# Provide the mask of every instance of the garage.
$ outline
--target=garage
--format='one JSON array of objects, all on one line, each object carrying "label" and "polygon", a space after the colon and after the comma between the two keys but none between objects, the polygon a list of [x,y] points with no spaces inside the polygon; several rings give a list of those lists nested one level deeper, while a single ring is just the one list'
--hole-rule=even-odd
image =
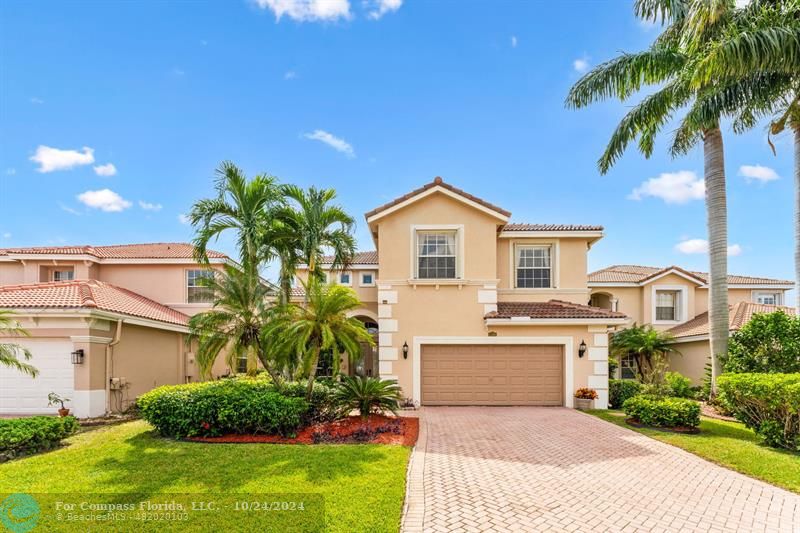
[{"label": "garage", "polygon": [[[32,354],[32,359],[26,362],[37,368],[40,373],[35,379],[16,370],[0,366],[0,415],[47,414],[55,414],[57,407],[48,406],[48,394],[53,392],[74,400],[74,372],[69,353],[73,352],[73,343],[68,340],[40,339],[13,339],[13,342],[29,349]],[[72,406],[71,401],[66,406]]]},{"label": "garage", "polygon": [[421,388],[423,405],[513,405],[560,406],[564,404],[564,358],[562,345],[533,345],[465,344],[461,345],[434,344],[421,346]]}]

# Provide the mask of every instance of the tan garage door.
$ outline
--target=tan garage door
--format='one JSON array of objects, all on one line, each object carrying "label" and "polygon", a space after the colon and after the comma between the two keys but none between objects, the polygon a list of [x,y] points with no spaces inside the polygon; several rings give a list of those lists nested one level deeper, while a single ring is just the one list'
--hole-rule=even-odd
[{"label": "tan garage door", "polygon": [[422,403],[426,405],[527,405],[558,406],[563,405],[563,346],[556,345],[423,345],[421,357],[422,363]]}]

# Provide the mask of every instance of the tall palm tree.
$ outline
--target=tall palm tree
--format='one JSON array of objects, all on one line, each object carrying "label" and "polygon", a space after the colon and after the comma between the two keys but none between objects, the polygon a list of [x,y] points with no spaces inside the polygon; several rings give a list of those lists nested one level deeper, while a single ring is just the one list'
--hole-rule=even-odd
[{"label": "tall palm tree", "polygon": [[263,261],[270,259],[272,251],[269,246],[265,246],[263,236],[270,219],[270,214],[281,198],[281,191],[275,178],[264,174],[260,174],[249,180],[241,169],[229,161],[224,161],[216,171],[216,197],[198,201],[193,206],[188,216],[190,223],[198,230],[194,241],[196,258],[207,263],[207,247],[209,242],[228,230],[235,230],[241,263],[247,269],[257,270]]},{"label": "tall palm tree", "polygon": [[605,174],[621,156],[630,143],[636,141],[645,158],[652,154],[656,137],[679,109],[688,108],[669,148],[673,156],[684,154],[701,141],[703,145],[710,277],[709,285],[710,344],[712,359],[712,388],[721,369],[719,357],[727,352],[728,328],[727,255],[727,208],[723,141],[720,126],[721,118],[734,115],[747,105],[754,91],[768,90],[771,85],[764,80],[777,71],[771,67],[775,60],[764,43],[755,43],[752,63],[763,67],[762,73],[743,81],[740,77],[710,75],[721,70],[719,58],[711,59],[716,43],[735,27],[738,20],[751,16],[755,8],[735,9],[733,0],[636,0],[635,11],[640,18],[654,22],[664,21],[665,29],[648,50],[634,54],[626,54],[598,66],[576,83],[567,97],[567,106],[579,108],[613,96],[625,101],[646,86],[661,86],[657,91],[646,97],[625,116],[616,129],[598,163],[601,173]]},{"label": "tall palm tree", "polygon": [[198,343],[196,359],[203,377],[208,378],[214,363],[224,351],[228,368],[236,369],[241,358],[246,358],[248,373],[255,374],[259,361],[270,375],[277,386],[281,386],[280,363],[273,358],[273,352],[269,351],[264,329],[271,319],[272,307],[268,300],[269,288],[255,272],[226,265],[221,273],[213,277],[203,279],[203,283],[215,294],[212,309],[197,314],[190,318],[190,340]]},{"label": "tall palm tree", "polygon": [[311,395],[321,353],[331,349],[334,353],[334,373],[338,370],[338,353],[345,353],[351,362],[356,361],[361,354],[361,343],[375,344],[372,337],[367,331],[363,323],[355,317],[348,317],[348,312],[358,309],[362,305],[353,289],[344,286],[324,284],[312,276],[304,286],[308,302],[303,306],[290,304],[282,309],[279,315],[266,326],[265,335],[274,341],[275,351],[297,355],[304,374],[308,377],[307,395]]},{"label": "tall palm tree", "polygon": [[[337,196],[334,189],[318,189],[313,186],[306,190],[293,185],[283,185],[282,190],[290,205],[276,211],[276,216],[294,236],[294,246],[290,246],[297,254],[296,258],[308,265],[310,277],[322,279],[321,261],[326,250],[331,251],[333,256],[332,269],[345,269],[352,261],[357,246],[353,233],[355,221],[340,205],[331,204]],[[287,265],[285,274],[293,277],[295,265]]]},{"label": "tall palm tree", "polygon": [[[6,366],[17,370],[32,377],[36,377],[39,373],[38,369],[31,365],[20,360],[20,356],[26,360],[30,360],[32,356],[31,352],[26,348],[18,344],[12,343],[0,343],[0,366]],[[5,337],[10,336],[29,336],[29,334],[13,317],[12,312],[5,310],[0,310],[0,335]]]}]

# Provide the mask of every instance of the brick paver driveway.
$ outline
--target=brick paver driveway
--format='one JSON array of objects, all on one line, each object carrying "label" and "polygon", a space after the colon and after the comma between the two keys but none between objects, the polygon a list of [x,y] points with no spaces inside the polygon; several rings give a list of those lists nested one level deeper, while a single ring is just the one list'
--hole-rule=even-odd
[{"label": "brick paver driveway", "polygon": [[715,465],[679,449],[570,409],[523,407],[426,407],[421,412],[421,437],[411,461],[403,531],[575,531],[800,531],[800,496]]}]

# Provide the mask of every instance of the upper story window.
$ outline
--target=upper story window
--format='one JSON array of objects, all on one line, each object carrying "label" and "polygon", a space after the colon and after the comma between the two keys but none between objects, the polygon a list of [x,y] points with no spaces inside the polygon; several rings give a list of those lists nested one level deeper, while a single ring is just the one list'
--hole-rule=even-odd
[{"label": "upper story window", "polygon": [[203,280],[214,276],[213,272],[208,270],[186,270],[187,290],[187,303],[212,303],[214,295],[213,289],[205,285]]},{"label": "upper story window", "polygon": [[782,292],[754,292],[754,298],[755,302],[759,304],[774,305],[782,305]]},{"label": "upper story window", "polygon": [[517,245],[515,248],[515,276],[517,288],[552,288],[552,259],[550,246],[532,245]]},{"label": "upper story window", "polygon": [[52,277],[53,281],[66,281],[74,279],[74,270],[71,269],[67,270],[54,270],[52,273]]},{"label": "upper story window", "polygon": [[347,272],[343,272],[339,274],[339,283],[343,285],[350,285],[351,283],[351,273]]},{"label": "upper story window", "polygon": [[678,305],[680,297],[680,292],[675,290],[656,290],[656,320],[661,321],[678,321],[680,318]]},{"label": "upper story window", "polygon": [[457,279],[456,231],[417,231],[417,268],[416,277],[420,279]]},{"label": "upper story window", "polygon": [[374,275],[372,272],[361,272],[361,278],[360,282],[361,286],[374,286],[375,282]]}]

